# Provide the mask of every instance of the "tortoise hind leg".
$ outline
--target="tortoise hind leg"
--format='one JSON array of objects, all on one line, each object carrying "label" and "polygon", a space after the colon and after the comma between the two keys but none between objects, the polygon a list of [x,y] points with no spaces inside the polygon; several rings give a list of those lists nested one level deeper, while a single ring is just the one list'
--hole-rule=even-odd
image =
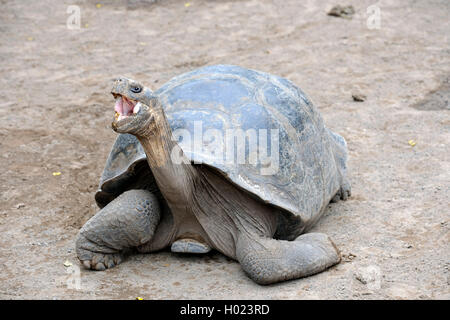
[{"label": "tortoise hind leg", "polygon": [[246,273],[251,279],[260,284],[270,284],[287,280],[295,279],[315,274],[321,272],[330,267],[340,262],[340,254],[333,242],[325,234],[319,233],[310,233],[299,236],[296,240],[292,241],[277,240],[263,237],[250,237],[242,234],[237,241],[236,252],[237,259]]},{"label": "tortoise hind leg", "polygon": [[76,240],[76,253],[81,263],[88,269],[101,270],[113,267],[118,264],[123,260],[123,254],[129,249],[140,245],[149,241],[153,236],[160,219],[160,210],[157,198],[151,192],[144,190],[130,190],[122,194],[112,201],[89,220],[86,223],[81,229]]},{"label": "tortoise hind leg", "polygon": [[326,128],[326,130],[331,138],[330,141],[332,144],[332,149],[333,151],[340,182],[340,188],[330,201],[333,202],[337,202],[340,200],[347,200],[351,195],[351,185],[347,175],[347,165],[348,151],[347,144],[344,138],[338,134],[337,134]]},{"label": "tortoise hind leg", "polygon": [[347,177],[343,177],[343,181],[340,188],[335,195],[330,201],[330,202],[335,203],[339,201],[340,200],[346,201],[351,195],[351,186],[349,182],[348,181]]}]

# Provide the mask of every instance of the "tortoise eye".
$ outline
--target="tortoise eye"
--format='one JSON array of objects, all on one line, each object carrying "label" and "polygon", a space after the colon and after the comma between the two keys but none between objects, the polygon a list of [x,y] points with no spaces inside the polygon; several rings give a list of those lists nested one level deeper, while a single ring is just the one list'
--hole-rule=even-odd
[{"label": "tortoise eye", "polygon": [[132,86],[130,90],[135,93],[140,93],[142,90],[142,88],[137,86],[133,87]]}]

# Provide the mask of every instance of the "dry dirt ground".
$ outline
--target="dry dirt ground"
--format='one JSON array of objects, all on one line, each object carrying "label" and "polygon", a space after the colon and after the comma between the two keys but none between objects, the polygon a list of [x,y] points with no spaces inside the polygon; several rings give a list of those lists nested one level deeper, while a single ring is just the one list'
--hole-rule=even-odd
[{"label": "dry dirt ground", "polygon": [[[364,1],[218,1],[195,0],[127,1],[56,1],[44,0],[12,1],[0,0],[0,154],[2,167],[0,178],[0,299],[55,299],[133,299],[139,296],[145,299],[439,299],[450,299],[449,197],[450,165],[449,153],[450,132],[449,101],[450,90],[449,1],[410,1],[402,0]],[[140,80],[155,89],[174,76],[201,66],[220,63],[234,64],[283,76],[291,80],[307,93],[324,116],[327,126],[347,138],[350,155],[349,163],[353,194],[349,201],[332,204],[314,230],[328,233],[342,251],[344,261],[326,272],[311,277],[269,286],[259,286],[247,278],[238,264],[217,253],[200,256],[175,255],[169,252],[132,256],[119,266],[105,272],[81,271],[74,250],[74,241],[79,228],[98,210],[93,197],[107,156],[116,135],[110,128],[113,112],[113,99],[109,92],[114,77],[121,75]],[[329,16],[327,12],[336,4],[352,4],[356,12],[351,20]],[[69,4],[80,7],[81,27],[74,30],[67,27]],[[379,29],[367,12],[368,7],[375,3],[380,10]],[[351,94],[358,91],[368,96],[364,102],[354,102]]]}]

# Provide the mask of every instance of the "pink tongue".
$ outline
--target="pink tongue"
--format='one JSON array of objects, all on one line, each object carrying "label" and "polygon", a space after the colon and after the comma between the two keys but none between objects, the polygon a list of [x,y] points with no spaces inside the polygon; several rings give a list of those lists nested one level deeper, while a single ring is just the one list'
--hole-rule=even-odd
[{"label": "pink tongue", "polygon": [[128,115],[132,114],[134,106],[134,104],[130,101],[127,99],[123,97],[120,97],[116,99],[115,107],[115,111],[122,115],[128,116]]},{"label": "pink tongue", "polygon": [[124,115],[128,115],[132,114],[134,106],[132,102],[126,99],[122,98],[123,104],[123,113]]},{"label": "pink tongue", "polygon": [[115,108],[114,108],[116,112],[120,113],[118,114],[123,114],[123,101],[122,97],[116,99]]}]

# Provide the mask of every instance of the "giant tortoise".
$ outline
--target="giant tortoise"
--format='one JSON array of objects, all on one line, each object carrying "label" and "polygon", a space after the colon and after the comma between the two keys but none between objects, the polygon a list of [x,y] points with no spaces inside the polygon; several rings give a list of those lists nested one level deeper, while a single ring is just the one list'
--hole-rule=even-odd
[{"label": "giant tortoise", "polygon": [[204,253],[214,249],[239,262],[245,273],[258,284],[268,284],[315,274],[340,262],[340,253],[329,237],[321,233],[306,233],[321,216],[330,201],[345,200],[350,196],[350,185],[346,174],[347,149],[345,140],[325,127],[321,115],[302,91],[289,81],[278,76],[230,65],[216,65],[201,68],[175,77],[155,92],[133,80],[122,77],[115,81],[111,92],[116,101],[112,128],[119,133],[106,164],[95,199],[101,210],[82,227],[77,238],[76,251],[79,259],[86,268],[101,270],[113,267],[122,261],[126,253],[135,250],[144,253],[157,251],[170,246],[173,252]]}]

